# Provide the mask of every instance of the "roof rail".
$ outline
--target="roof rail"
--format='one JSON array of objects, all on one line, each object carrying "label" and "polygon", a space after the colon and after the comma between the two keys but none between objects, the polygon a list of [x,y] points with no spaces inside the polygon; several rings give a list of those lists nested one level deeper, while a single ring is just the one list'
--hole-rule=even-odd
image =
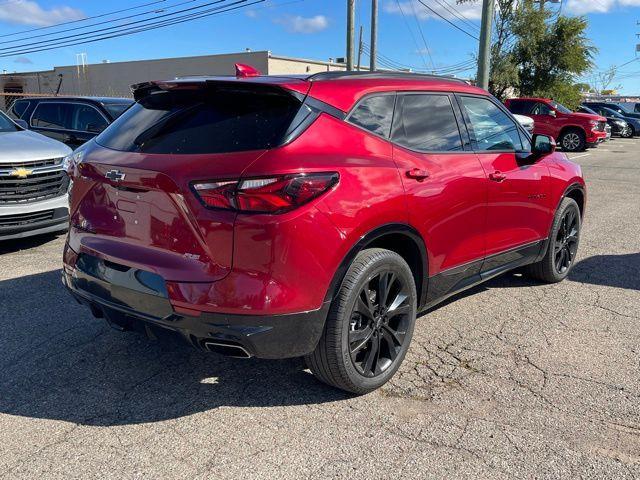
[{"label": "roof rail", "polygon": [[373,72],[345,71],[327,71],[313,74],[305,79],[309,81],[322,80],[335,80],[346,79],[356,77],[366,79],[383,79],[387,78],[391,79],[395,78],[400,79],[430,79],[451,81],[465,84],[469,83],[462,79],[454,77],[440,75],[406,72],[391,72],[377,71]]}]

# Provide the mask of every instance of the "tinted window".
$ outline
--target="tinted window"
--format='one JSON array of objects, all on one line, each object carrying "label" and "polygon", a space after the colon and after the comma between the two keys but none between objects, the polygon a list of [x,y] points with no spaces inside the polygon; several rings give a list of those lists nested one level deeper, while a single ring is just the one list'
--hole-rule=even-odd
[{"label": "tinted window", "polygon": [[456,151],[462,150],[462,141],[451,103],[447,95],[415,94],[409,94],[398,97],[398,113],[395,118],[392,136],[393,141],[407,148],[421,152]]},{"label": "tinted window", "polygon": [[96,139],[99,144],[117,150],[172,154],[187,154],[220,153],[266,149],[279,144],[301,105],[293,96],[269,89],[252,86],[251,90],[218,87],[214,90],[161,92],[154,93],[144,98],[127,110]]},{"label": "tinted window", "polygon": [[31,120],[31,125],[35,127],[62,129],[69,128],[66,120],[67,104],[46,102],[37,105]]},{"label": "tinted window", "polygon": [[108,124],[104,117],[92,105],[70,104],[69,106],[71,113],[71,129],[86,132],[95,132],[104,130]]},{"label": "tinted window", "polygon": [[104,108],[108,111],[112,118],[114,119],[118,117],[131,106],[133,102],[127,103],[103,103]]},{"label": "tinted window", "polygon": [[509,104],[509,109],[512,113],[524,115],[530,114],[535,103],[536,102],[524,100],[512,100]]},{"label": "tinted window", "polygon": [[395,100],[395,95],[385,95],[383,96],[373,96],[366,99],[361,102],[349,117],[350,122],[372,132],[385,137],[389,137],[393,116],[393,112]]},{"label": "tinted window", "polygon": [[535,115],[551,115],[551,113],[552,109],[547,105],[543,103],[536,103],[531,113]]},{"label": "tinted window", "polygon": [[469,117],[471,125],[472,134],[477,149],[482,151],[501,150],[522,150],[522,146],[517,126],[511,118],[488,99],[485,98],[461,96],[463,106]]},{"label": "tinted window", "polygon": [[25,101],[15,101],[11,109],[11,113],[17,118],[21,118],[24,113],[28,107],[29,106],[29,102]]},{"label": "tinted window", "polygon": [[18,130],[18,127],[8,118],[1,112],[0,113],[0,132],[14,132]]}]

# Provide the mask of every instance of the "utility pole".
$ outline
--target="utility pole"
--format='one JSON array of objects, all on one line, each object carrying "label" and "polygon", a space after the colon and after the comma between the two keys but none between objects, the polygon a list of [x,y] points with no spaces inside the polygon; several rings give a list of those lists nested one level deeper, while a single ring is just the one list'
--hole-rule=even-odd
[{"label": "utility pole", "polygon": [[361,71],[361,61],[363,46],[363,27],[362,25],[360,26],[359,35],[358,53],[357,60],[357,71]]},{"label": "utility pole", "polygon": [[481,88],[488,89],[489,81],[490,60],[491,42],[491,38],[494,4],[494,0],[483,0],[481,27],[479,46],[479,55],[477,79],[477,85]]},{"label": "utility pole", "polygon": [[352,71],[354,68],[354,45],[355,27],[354,23],[355,17],[355,0],[347,0],[347,43],[346,41],[347,50],[346,54],[347,60],[347,66],[346,64],[347,71]]},{"label": "utility pole", "polygon": [[378,14],[378,0],[372,0],[371,13],[371,29],[370,52],[370,71],[377,71],[377,36]]}]

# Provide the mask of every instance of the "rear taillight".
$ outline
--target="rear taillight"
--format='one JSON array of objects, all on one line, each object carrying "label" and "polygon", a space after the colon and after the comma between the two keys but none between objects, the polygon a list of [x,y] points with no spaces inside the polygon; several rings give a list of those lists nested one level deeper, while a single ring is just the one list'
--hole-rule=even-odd
[{"label": "rear taillight", "polygon": [[238,180],[211,181],[194,183],[193,187],[196,193],[207,207],[234,210],[241,212],[262,213],[283,213],[298,207],[308,202],[322,194],[337,184],[339,177],[338,172],[322,173],[296,174],[282,176],[266,177]]}]

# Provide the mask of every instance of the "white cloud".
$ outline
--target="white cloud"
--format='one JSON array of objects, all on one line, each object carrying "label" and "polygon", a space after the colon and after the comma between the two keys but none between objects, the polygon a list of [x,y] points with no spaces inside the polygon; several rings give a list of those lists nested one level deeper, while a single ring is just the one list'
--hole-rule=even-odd
[{"label": "white cloud", "polygon": [[284,26],[289,31],[293,33],[297,33],[310,34],[319,32],[325,30],[329,25],[329,19],[323,15],[317,15],[312,17],[292,16],[286,16],[276,20],[276,22]]},{"label": "white cloud", "polygon": [[617,6],[622,7],[628,6],[635,7],[640,6],[640,0],[568,0],[566,3],[566,10],[571,13],[578,15],[582,15],[590,13],[606,13],[608,12]]},{"label": "white cloud", "polygon": [[10,0],[7,2],[0,3],[0,22],[27,25],[40,27],[52,25],[67,21],[82,19],[86,16],[79,10],[66,6],[58,7],[47,9],[40,6],[38,2],[29,0]]},{"label": "white cloud", "polygon": [[249,9],[245,11],[245,15],[250,18],[256,18],[258,17],[258,13],[257,11],[252,9]]},{"label": "white cloud", "polygon": [[[441,0],[437,2],[426,0],[422,3],[417,0],[405,0],[400,2],[388,1],[384,6],[384,10],[388,13],[409,16],[417,16],[419,19],[424,20],[432,18],[439,19],[438,14],[449,20],[461,20],[453,12],[469,20],[477,20],[481,19],[482,1],[460,4],[456,4],[455,0]],[[426,4],[434,10],[437,14],[428,9],[424,4]]]},{"label": "white cloud", "polygon": [[24,64],[33,64],[33,61],[26,57],[17,57],[14,61],[15,63]]}]

